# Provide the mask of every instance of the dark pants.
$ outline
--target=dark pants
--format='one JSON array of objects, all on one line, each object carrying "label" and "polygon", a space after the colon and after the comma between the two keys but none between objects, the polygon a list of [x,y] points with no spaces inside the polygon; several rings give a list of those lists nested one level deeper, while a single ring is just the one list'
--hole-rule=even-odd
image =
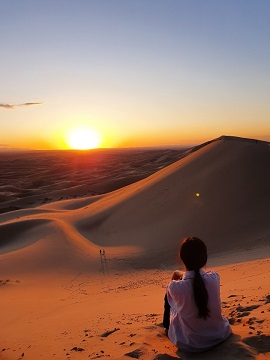
[{"label": "dark pants", "polygon": [[165,294],[164,301],[164,309],[163,320],[163,324],[164,328],[169,329],[170,319],[170,306],[168,302],[167,295],[168,294]]}]

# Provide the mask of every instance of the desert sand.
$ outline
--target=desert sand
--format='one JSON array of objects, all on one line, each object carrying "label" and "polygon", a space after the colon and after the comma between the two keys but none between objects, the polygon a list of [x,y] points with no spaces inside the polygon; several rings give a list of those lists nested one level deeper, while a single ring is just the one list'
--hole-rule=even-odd
[{"label": "desert sand", "polygon": [[[270,262],[270,217],[269,213],[270,193],[270,143],[253,140],[229,137],[221,137],[188,151],[178,160],[147,177],[129,185],[108,193],[48,202],[42,205],[24,208],[21,201],[19,210],[0,214],[0,285],[1,299],[0,359],[127,359],[134,358],[150,360],[189,359],[218,359],[222,360],[251,359],[262,360],[270,357],[270,282],[269,278]],[[166,336],[162,327],[163,297],[173,270],[180,267],[177,256],[180,241],[186,236],[198,236],[204,240],[209,250],[209,260],[206,268],[216,270],[221,275],[221,297],[224,316],[228,317],[234,333],[228,340],[209,351],[199,354],[183,353],[172,345]]]}]

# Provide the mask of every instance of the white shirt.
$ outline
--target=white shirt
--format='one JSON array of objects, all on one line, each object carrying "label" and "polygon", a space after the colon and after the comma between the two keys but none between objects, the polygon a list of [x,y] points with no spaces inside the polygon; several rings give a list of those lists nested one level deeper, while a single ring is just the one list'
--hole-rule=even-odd
[{"label": "white shirt", "polygon": [[170,312],[170,324],[168,334],[169,338],[180,350],[193,351],[204,351],[221,342],[227,338],[231,333],[231,329],[228,321],[221,313],[220,288],[220,279],[218,274],[212,271],[204,272],[201,268],[200,272],[206,287],[208,294],[208,308],[210,311],[210,316],[206,320],[198,318],[198,308],[196,307],[193,295],[193,280],[195,273],[194,271],[187,271],[184,275],[182,280],[177,281],[173,280],[167,287],[167,295],[168,301],[171,307]]}]

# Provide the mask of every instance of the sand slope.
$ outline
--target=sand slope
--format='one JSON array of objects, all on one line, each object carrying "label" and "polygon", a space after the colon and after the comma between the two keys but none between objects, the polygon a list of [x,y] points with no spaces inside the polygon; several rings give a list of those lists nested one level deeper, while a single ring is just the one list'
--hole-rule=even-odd
[{"label": "sand slope", "polygon": [[164,292],[171,275],[171,270],[140,270],[136,271],[127,269],[123,272],[110,271],[109,275],[104,276],[100,273],[95,275],[79,272],[71,274],[67,272],[60,273],[25,276],[18,274],[5,283],[0,283],[0,305],[2,310],[0,334],[0,359],[8,360],[29,359],[63,359],[67,360],[84,359],[113,359],[170,360],[174,359],[191,360],[267,360],[270,355],[270,321],[269,312],[270,308],[269,275],[270,258],[214,268],[221,276],[221,293],[224,313],[230,320],[234,334],[226,342],[202,354],[186,354],[177,350],[167,338],[161,325]]},{"label": "sand slope", "polygon": [[178,245],[178,240],[192,233],[206,240],[210,252],[238,246],[246,246],[260,242],[269,241],[270,230],[269,213],[268,209],[270,200],[269,186],[270,180],[270,147],[242,141],[229,141],[217,140],[207,145],[183,159],[173,164],[142,181],[114,193],[106,197],[100,202],[85,210],[85,215],[75,216],[76,225],[83,235],[101,246],[120,245],[127,244],[138,245],[144,249],[153,252],[158,252],[171,249],[173,255]]}]

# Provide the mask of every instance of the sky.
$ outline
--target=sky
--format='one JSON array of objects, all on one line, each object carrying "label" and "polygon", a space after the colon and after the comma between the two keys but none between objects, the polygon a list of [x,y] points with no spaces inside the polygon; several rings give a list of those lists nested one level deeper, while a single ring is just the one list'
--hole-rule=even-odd
[{"label": "sky", "polygon": [[270,141],[270,0],[61,0],[0,0],[0,147],[43,149],[64,149],[70,147],[67,139],[68,133],[80,128],[89,128],[99,133],[101,147],[166,146],[197,144],[224,135],[256,138]]}]

